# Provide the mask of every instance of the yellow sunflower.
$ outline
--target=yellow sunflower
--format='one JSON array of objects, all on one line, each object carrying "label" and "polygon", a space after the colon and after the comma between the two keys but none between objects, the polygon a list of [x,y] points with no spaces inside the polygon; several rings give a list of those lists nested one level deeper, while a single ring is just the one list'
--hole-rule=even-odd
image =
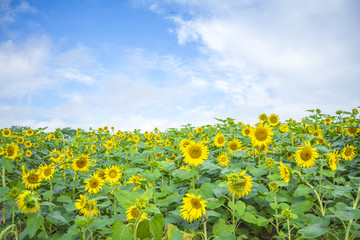
[{"label": "yellow sunflower", "polygon": [[242,135],[246,137],[247,136],[249,136],[252,131],[252,127],[251,126],[247,124],[242,130]]},{"label": "yellow sunflower", "polygon": [[106,148],[108,150],[112,149],[114,146],[115,145],[113,140],[112,139],[107,141],[106,141],[104,145]]},{"label": "yellow sunflower", "polygon": [[227,154],[228,153],[224,152],[217,158],[217,160],[220,166],[228,166],[228,164],[230,161],[227,156]]},{"label": "yellow sunflower", "polygon": [[257,124],[255,128],[251,131],[250,136],[251,140],[253,145],[257,147],[257,146],[261,147],[262,146],[268,146],[272,141],[272,137],[273,133],[270,127],[266,124],[265,125],[261,124]]},{"label": "yellow sunflower", "polygon": [[266,121],[267,119],[267,115],[268,114],[264,113],[260,115],[259,116],[259,121],[262,122]]},{"label": "yellow sunflower", "polygon": [[280,171],[280,176],[283,181],[288,183],[290,179],[291,176],[289,168],[286,166],[281,162],[280,161],[280,166],[278,167]]},{"label": "yellow sunflower", "polygon": [[25,135],[27,136],[31,136],[35,133],[34,132],[33,130],[29,128],[28,130],[27,128]]},{"label": "yellow sunflower", "polygon": [[271,114],[268,119],[271,126],[273,126],[277,125],[279,120],[279,116],[276,114]]},{"label": "yellow sunflower", "polygon": [[0,147],[0,155],[3,155],[4,153],[4,148],[2,147]]},{"label": "yellow sunflower", "polygon": [[203,163],[208,157],[209,151],[207,146],[200,142],[197,142],[193,141],[185,148],[184,153],[185,159],[184,157],[184,162],[190,165],[191,166],[195,166],[195,167]]},{"label": "yellow sunflower", "polygon": [[143,221],[142,220],[147,218],[147,214],[146,213],[141,213],[141,212],[140,208],[139,210],[136,205],[135,205],[128,207],[126,213],[126,217],[128,221],[132,219],[137,219],[139,217],[140,213],[142,214],[141,215],[139,221]]},{"label": "yellow sunflower", "polygon": [[309,168],[314,166],[315,165],[315,161],[319,156],[317,149],[312,147],[310,142],[306,140],[305,145],[306,146],[297,147],[300,149],[296,152],[295,157],[295,159],[298,166],[305,168]]},{"label": "yellow sunflower", "polygon": [[180,144],[180,150],[183,151],[185,150],[188,145],[192,142],[193,142],[193,140],[187,139],[183,139],[181,140],[179,146]]},{"label": "yellow sunflower", "polygon": [[288,125],[286,124],[281,124],[279,128],[279,129],[282,133],[286,133],[287,132],[290,130]]},{"label": "yellow sunflower", "polygon": [[180,207],[181,217],[186,220],[190,222],[193,222],[200,218],[201,216],[205,214],[206,210],[206,205],[207,201],[201,199],[201,195],[197,196],[193,194],[189,193],[187,193],[185,197],[183,199],[183,205]]},{"label": "yellow sunflower", "polygon": [[77,199],[76,198],[76,202],[74,204],[77,210],[78,209],[80,211],[85,207],[88,201],[88,199],[85,195],[81,194],[79,197],[81,198]]},{"label": "yellow sunflower", "polygon": [[2,135],[5,137],[10,137],[11,135],[11,130],[6,128],[2,130]]},{"label": "yellow sunflower", "polygon": [[100,191],[105,184],[104,180],[99,177],[98,176],[95,172],[90,178],[86,179],[85,179],[84,183],[86,184],[85,189],[87,192],[96,194],[97,193]]},{"label": "yellow sunflower", "polygon": [[81,156],[74,159],[72,165],[73,170],[76,171],[82,172],[83,171],[88,171],[91,163],[91,159],[89,159],[89,156],[85,154],[82,154]]},{"label": "yellow sunflower", "polygon": [[23,170],[22,182],[25,183],[26,188],[31,189],[35,189],[41,186],[41,178],[39,172],[40,171],[35,171],[33,168],[31,171],[27,172]]},{"label": "yellow sunflower", "polygon": [[41,178],[45,180],[49,180],[51,179],[53,175],[55,170],[55,166],[53,164],[47,165],[45,165],[41,164],[38,171],[39,171],[40,175]]},{"label": "yellow sunflower", "polygon": [[85,206],[80,210],[80,214],[81,212],[84,216],[85,217],[90,218],[94,216],[99,215],[100,212],[96,206],[97,202],[97,201],[92,199],[88,199],[86,202]]},{"label": "yellow sunflower", "polygon": [[18,195],[17,204],[20,211],[26,214],[31,213],[36,213],[40,208],[40,202],[39,204],[40,199],[33,191],[25,190],[20,194]]},{"label": "yellow sunflower", "polygon": [[346,130],[347,135],[352,136],[356,136],[360,131],[360,129],[356,127],[347,127]]},{"label": "yellow sunflower", "polygon": [[250,191],[251,191],[253,183],[253,181],[250,176],[247,176],[245,175],[246,171],[243,171],[243,172],[239,174],[233,173],[229,176],[227,184],[229,185],[228,187],[228,191],[232,194],[239,196],[237,197],[247,196]]},{"label": "yellow sunflower", "polygon": [[18,145],[14,143],[9,143],[11,144],[7,144],[5,152],[6,154],[5,153],[5,158],[10,159],[15,159],[20,155],[19,152],[19,147]]},{"label": "yellow sunflower", "polygon": [[328,164],[332,171],[335,171],[337,169],[337,165],[336,164],[338,163],[340,155],[339,156],[338,150],[334,150],[334,151],[326,155],[328,155]]},{"label": "yellow sunflower", "polygon": [[224,145],[225,145],[226,141],[226,140],[223,134],[221,133],[219,133],[215,136],[214,141],[215,146],[220,147]]},{"label": "yellow sunflower", "polygon": [[120,168],[119,168],[116,166],[110,166],[112,167],[108,167],[105,171],[106,171],[105,178],[106,181],[111,183],[115,183],[118,182],[122,174]]},{"label": "yellow sunflower", "polygon": [[30,142],[29,140],[24,142],[26,143],[23,145],[26,145],[24,146],[28,148],[32,146],[31,140]]},{"label": "yellow sunflower", "polygon": [[25,154],[27,157],[31,157],[32,155],[32,154],[31,150],[27,150]]},{"label": "yellow sunflower", "polygon": [[341,153],[341,156],[344,160],[349,161],[353,160],[355,156],[355,153],[356,147],[355,147],[351,145],[348,145],[344,148],[343,149]]},{"label": "yellow sunflower", "polygon": [[229,150],[229,152],[232,154],[236,151],[240,149],[241,145],[241,142],[237,139],[233,139],[235,140],[231,140],[228,144]]}]

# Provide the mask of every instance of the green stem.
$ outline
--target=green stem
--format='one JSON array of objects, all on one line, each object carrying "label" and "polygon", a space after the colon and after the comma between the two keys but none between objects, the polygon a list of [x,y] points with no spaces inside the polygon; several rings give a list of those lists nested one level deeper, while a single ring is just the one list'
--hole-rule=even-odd
[{"label": "green stem", "polygon": [[[232,221],[234,228],[234,233],[233,231],[234,239],[236,239],[236,226],[235,217],[235,213],[232,209],[231,214],[232,212]],[[235,194],[232,194],[232,202],[235,207],[236,202],[235,204]]]},{"label": "green stem", "polygon": [[[348,223],[348,225],[346,229],[345,240],[348,240],[349,238],[351,227],[353,220],[354,219],[350,219]],[[357,197],[353,204],[353,209],[357,209],[357,207],[360,197],[360,187],[359,185],[358,190]]]},{"label": "green stem", "polygon": [[289,240],[291,240],[291,235],[290,222],[289,217],[287,220],[288,232],[288,236]]},{"label": "green stem", "polygon": [[43,222],[42,225],[42,229],[44,233],[45,237],[45,239],[48,239],[48,234],[47,236],[46,230]]},{"label": "green stem", "polygon": [[[279,225],[278,218],[275,218],[276,224],[276,230],[278,234],[279,232]],[[274,199],[274,203],[277,205],[276,193],[275,192]],[[277,216],[278,213],[278,210],[276,208],[275,212]]]},{"label": "green stem", "polygon": [[2,175],[3,187],[7,186],[6,185],[5,176],[5,170],[6,172],[5,167],[4,165],[3,167]]},{"label": "green stem", "polygon": [[207,231],[206,220],[204,216],[204,225],[203,223],[204,227],[204,236],[205,240],[207,240]]}]

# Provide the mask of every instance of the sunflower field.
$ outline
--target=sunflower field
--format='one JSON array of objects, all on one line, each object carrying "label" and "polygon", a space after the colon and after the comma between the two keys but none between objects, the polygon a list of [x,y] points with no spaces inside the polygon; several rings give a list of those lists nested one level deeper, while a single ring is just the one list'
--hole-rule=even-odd
[{"label": "sunflower field", "polygon": [[6,128],[0,130],[0,161],[1,165],[0,210],[0,239],[122,239],[126,240],[147,239],[164,240],[197,239],[213,240],[258,239],[326,239],[343,240],[360,239],[360,157],[358,153],[360,128],[359,112],[356,108],[351,111],[338,111],[332,115],[323,113],[319,110],[308,110],[309,115],[300,121],[291,120],[280,121],[277,114],[260,114],[258,124],[248,125],[230,118],[217,120],[217,124],[194,127],[189,124],[180,129],[169,129],[164,132],[155,129],[150,132],[115,130],[112,126],[86,130],[78,129],[69,135],[60,129],[49,133],[44,129],[30,129]]}]

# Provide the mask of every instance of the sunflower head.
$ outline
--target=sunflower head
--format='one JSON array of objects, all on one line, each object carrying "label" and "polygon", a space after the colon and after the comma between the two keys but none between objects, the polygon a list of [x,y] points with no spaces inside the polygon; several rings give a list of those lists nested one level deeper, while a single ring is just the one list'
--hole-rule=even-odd
[{"label": "sunflower head", "polygon": [[255,147],[268,146],[272,141],[272,137],[273,133],[271,129],[268,125],[258,124],[252,131],[250,134],[250,136],[252,143]]},{"label": "sunflower head", "polygon": [[286,166],[281,162],[280,161],[280,166],[278,167],[280,171],[280,176],[283,181],[288,183],[291,177],[291,173],[290,168]]},{"label": "sunflower head", "polygon": [[304,146],[299,147],[299,150],[296,152],[295,157],[296,162],[298,166],[300,166],[304,168],[309,168],[314,166],[315,165],[315,161],[319,156],[317,149],[312,147],[309,141],[306,141]]},{"label": "sunflower head", "polygon": [[353,160],[355,156],[355,153],[356,147],[355,147],[351,145],[346,145],[345,149],[344,147],[341,153],[341,156],[344,160],[349,161]]},{"label": "sunflower head", "polygon": [[[134,205],[127,208],[126,215],[126,217],[128,221],[133,219],[137,219],[139,218],[139,221],[141,221],[147,218],[147,214],[141,211],[142,210],[136,207],[138,206]],[[139,217],[140,216],[140,219]]]},{"label": "sunflower head", "polygon": [[196,166],[195,167],[203,163],[208,157],[208,155],[209,151],[207,146],[200,142],[197,142],[193,141],[185,148],[184,153],[185,159],[184,157],[184,162],[192,166]]},{"label": "sunflower head", "polygon": [[74,159],[73,162],[72,167],[74,171],[78,171],[80,172],[84,171],[88,171],[91,163],[91,161],[88,155],[86,154],[82,154],[81,156]]},{"label": "sunflower head", "polygon": [[27,214],[30,213],[35,213],[40,209],[40,205],[39,201],[40,199],[37,194],[36,194],[32,191],[26,190],[19,194],[18,197],[17,204],[20,211],[21,211]]},{"label": "sunflower head", "polygon": [[270,125],[274,126],[278,124],[279,118],[280,117],[276,114],[271,114],[268,119],[268,120],[270,124]]},{"label": "sunflower head", "polygon": [[235,151],[239,150],[241,146],[241,142],[237,139],[235,139],[231,141],[228,144],[228,145],[230,153],[234,153]]},{"label": "sunflower head", "polygon": [[96,194],[96,193],[100,192],[100,191],[105,184],[104,180],[99,177],[98,176],[95,172],[91,177],[85,180],[84,183],[86,184],[85,189],[87,192]]},{"label": "sunflower head", "polygon": [[23,171],[23,175],[22,177],[23,181],[21,182],[25,183],[26,188],[30,189],[34,189],[39,187],[41,184],[41,179],[39,171],[35,171],[33,168],[32,170],[28,171],[29,172]]},{"label": "sunflower head", "polygon": [[248,194],[251,190],[252,189],[253,181],[250,176],[245,175],[246,171],[243,171],[243,172],[239,174],[233,173],[228,177],[228,183],[227,181],[228,187],[228,191],[232,194],[239,196],[237,197],[247,196]]},{"label": "sunflower head", "polygon": [[183,205],[180,207],[181,217],[186,220],[190,222],[194,222],[195,221],[205,214],[206,210],[206,205],[207,201],[201,199],[201,195],[197,196],[191,193],[187,193],[183,199]]},{"label": "sunflower head", "polygon": [[226,141],[225,136],[221,133],[219,133],[215,136],[214,141],[215,146],[220,147],[224,145],[225,145]]},{"label": "sunflower head", "polygon": [[10,159],[15,159],[20,155],[19,152],[19,146],[14,143],[9,143],[11,144],[7,144],[5,152],[6,153],[5,158]]},{"label": "sunflower head", "polygon": [[228,153],[224,152],[217,158],[217,160],[220,166],[228,166],[228,164],[230,161],[227,156],[227,154]]}]

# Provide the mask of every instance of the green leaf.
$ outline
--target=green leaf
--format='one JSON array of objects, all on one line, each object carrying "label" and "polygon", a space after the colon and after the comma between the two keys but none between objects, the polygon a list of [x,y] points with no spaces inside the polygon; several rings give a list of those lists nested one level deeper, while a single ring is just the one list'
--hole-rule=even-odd
[{"label": "green leaf", "polygon": [[91,224],[89,227],[89,228],[94,229],[101,229],[105,227],[114,223],[116,219],[114,218],[105,218],[103,219],[95,219]]},{"label": "green leaf", "polygon": [[252,165],[248,165],[246,169],[248,170],[250,174],[258,178],[262,176],[263,175],[268,172],[268,169],[265,167],[256,167]]},{"label": "green leaf", "polygon": [[112,229],[112,240],[126,240],[133,239],[133,234],[134,236],[133,227],[132,229],[131,225],[123,225],[123,223],[119,220],[118,220],[113,224]]},{"label": "green leaf", "polygon": [[238,211],[236,212],[240,215],[238,216],[242,216],[244,213],[246,208],[246,204],[240,200],[239,199],[236,203],[236,204],[235,206],[232,202],[228,202],[230,203],[228,204],[230,208],[234,211]]},{"label": "green leaf", "polygon": [[49,199],[53,196],[54,192],[54,190],[49,190],[51,191],[47,191],[43,193],[42,194],[44,199]]},{"label": "green leaf", "polygon": [[309,187],[305,185],[299,185],[299,186],[295,191],[293,194],[294,197],[298,197],[303,196],[309,194],[313,192],[313,191],[314,190]]},{"label": "green leaf", "polygon": [[121,189],[119,190],[114,190],[116,198],[123,208],[127,208],[131,206],[136,204],[136,200],[140,198],[141,196],[139,193],[135,192],[129,192],[125,190],[121,190]]},{"label": "green leaf", "polygon": [[171,235],[169,240],[184,240],[183,235],[180,230],[177,229],[173,231]]},{"label": "green leaf", "polygon": [[219,236],[222,232],[226,231],[233,232],[234,230],[234,225],[227,225],[225,221],[225,219],[221,218],[214,224],[213,229],[213,234],[217,236]]},{"label": "green leaf", "polygon": [[160,199],[157,200],[156,203],[159,207],[169,206],[171,203],[176,202],[181,200],[181,196],[176,192],[173,193],[169,195],[164,198]]},{"label": "green leaf", "polygon": [[65,195],[62,195],[58,197],[57,200],[58,202],[69,203],[73,203],[73,202],[69,197]]},{"label": "green leaf", "polygon": [[214,240],[235,240],[233,233],[229,231],[223,231],[219,236],[215,236]]},{"label": "green leaf", "polygon": [[157,240],[161,239],[161,238],[163,235],[163,228],[164,224],[163,215],[161,214],[157,214],[151,219],[150,224],[150,230],[153,235],[154,239]]},{"label": "green leaf", "polygon": [[9,193],[9,190],[11,190],[7,187],[0,187],[0,197],[2,197]]},{"label": "green leaf", "polygon": [[62,216],[60,211],[55,211],[55,212],[48,214],[47,217],[48,218],[50,217],[58,220],[70,226],[67,220]]},{"label": "green leaf", "polygon": [[28,235],[31,238],[33,238],[38,230],[42,224],[44,219],[42,216],[30,216],[26,221],[26,228],[24,232],[21,234],[24,236]]},{"label": "green leaf", "polygon": [[304,212],[308,211],[313,207],[313,203],[307,200],[302,200],[304,201],[297,202],[291,205],[290,208],[290,209],[294,214],[299,215],[303,214]]},{"label": "green leaf", "polygon": [[194,175],[195,177],[196,171],[193,169],[191,169],[191,170],[187,172],[188,171],[182,170],[178,170],[172,173],[173,177],[178,178],[182,180],[188,180],[192,178]]},{"label": "green leaf", "polygon": [[145,219],[141,221],[138,226],[137,231],[137,238],[142,239],[147,239],[145,238],[150,237],[151,232],[150,231],[150,220],[146,219]]},{"label": "green leaf", "polygon": [[298,232],[303,235],[306,239],[311,239],[319,237],[323,235],[327,232],[327,229],[323,227],[320,223],[316,223],[316,224],[311,225],[301,229]]},{"label": "green leaf", "polygon": [[201,193],[203,199],[207,199],[215,197],[214,196],[213,189],[214,191],[214,184],[206,182],[204,183],[203,183],[200,189],[200,193]]},{"label": "green leaf", "polygon": [[249,212],[245,212],[242,216],[241,218],[245,221],[249,223],[257,224],[257,219],[253,214]]}]

